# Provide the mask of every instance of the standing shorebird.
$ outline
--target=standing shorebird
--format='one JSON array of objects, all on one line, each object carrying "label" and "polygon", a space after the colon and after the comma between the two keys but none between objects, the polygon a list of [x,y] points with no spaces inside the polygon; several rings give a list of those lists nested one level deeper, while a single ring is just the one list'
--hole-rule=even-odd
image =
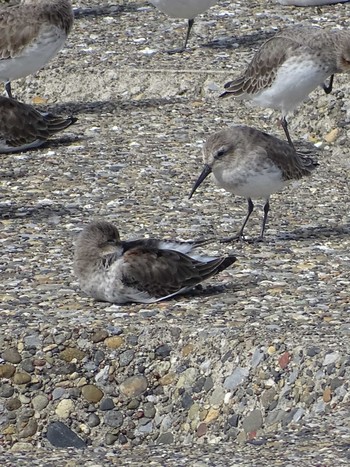
[{"label": "standing shorebird", "polygon": [[[225,85],[226,90],[220,97],[232,96],[248,100],[259,106],[280,110],[282,114],[281,123],[289,143],[293,145],[288,129],[286,117],[288,113],[294,111],[299,104],[320,84],[328,95],[332,90],[334,73],[350,73],[350,32],[345,30],[326,30],[316,27],[292,27],[281,31],[264,43],[254,56],[243,75]],[[325,80],[330,77],[329,85],[325,85]]]},{"label": "standing shorebird", "polygon": [[22,151],[40,146],[46,142],[48,138],[54,134],[63,130],[77,121],[76,117],[62,117],[54,115],[50,113],[41,113],[31,106],[17,101],[13,99],[0,96],[0,153],[9,153]]},{"label": "standing shorebird", "polygon": [[210,135],[203,148],[204,167],[190,194],[190,198],[208,175],[212,173],[216,184],[222,188],[237,195],[245,197],[248,202],[248,210],[247,215],[238,234],[223,240],[228,241],[244,239],[244,229],[254,208],[252,199],[261,198],[265,200],[263,220],[259,240],[263,239],[268,214],[270,206],[269,201],[270,195],[281,190],[292,180],[297,180],[312,173],[318,164],[312,158],[300,155],[287,143],[275,137],[248,126],[237,125]]},{"label": "standing shorebird", "polygon": [[4,82],[8,97],[12,97],[11,86],[11,81],[33,74],[43,67],[63,46],[73,24],[73,12],[70,0],[22,0],[20,4],[0,10],[0,80]]},{"label": "standing shorebird", "polygon": [[188,26],[184,44],[183,47],[178,48],[171,51],[173,53],[182,52],[186,49],[191,30],[194,23],[194,18],[198,15],[204,12],[212,6],[218,2],[218,0],[150,0],[151,3],[164,13],[171,17],[178,18],[183,18],[188,20]]},{"label": "standing shorebird", "polygon": [[222,257],[209,257],[196,255],[191,251],[207,241],[191,242],[182,242],[151,239],[142,239],[131,241],[121,241],[116,227],[108,222],[100,221],[89,224],[79,235],[75,246],[74,271],[79,281],[81,288],[89,295],[98,300],[122,304],[130,302],[151,303],[166,299],[187,291],[204,280],[222,271],[235,262],[236,258],[232,256]]}]

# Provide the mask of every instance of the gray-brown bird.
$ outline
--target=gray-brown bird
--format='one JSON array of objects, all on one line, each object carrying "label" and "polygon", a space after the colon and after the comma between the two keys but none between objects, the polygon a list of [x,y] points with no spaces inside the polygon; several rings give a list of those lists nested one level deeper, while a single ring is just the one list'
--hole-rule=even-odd
[{"label": "gray-brown bird", "polygon": [[[241,76],[225,84],[226,91],[219,97],[233,96],[243,100],[248,100],[256,105],[281,111],[282,115],[281,124],[285,132],[288,142],[293,145],[289,132],[286,118],[288,113],[293,112],[297,107],[320,84],[328,95],[332,90],[334,73],[350,73],[350,32],[346,30],[329,30],[317,27],[299,26],[284,29],[265,42],[260,49],[256,52],[247,68]],[[325,85],[325,80],[330,77],[329,85]]]},{"label": "gray-brown bird", "polygon": [[234,256],[218,257],[207,257],[194,254],[192,250],[208,241],[188,242],[183,242],[152,239],[142,239],[131,241],[121,241],[118,230],[114,225],[108,222],[101,221],[90,223],[79,235],[75,246],[74,265],[74,271],[83,291],[97,300],[121,304],[130,302],[151,303],[166,299],[187,291],[204,280],[227,268],[237,260]]},{"label": "gray-brown bird", "polygon": [[52,135],[65,129],[77,121],[76,117],[65,117],[57,116],[47,112],[43,113],[36,110],[33,106],[18,102],[18,101],[0,95],[0,153],[9,153],[23,151],[29,149],[38,147],[45,143]]},{"label": "gray-brown bird", "polygon": [[291,181],[300,179],[311,174],[318,164],[310,157],[300,155],[287,143],[275,137],[251,127],[241,125],[237,125],[213,134],[208,138],[203,148],[204,167],[190,194],[190,198],[208,175],[212,174],[217,185],[234,194],[245,197],[248,202],[248,212],[241,228],[237,234],[224,240],[227,241],[244,239],[244,229],[254,208],[252,199],[261,198],[265,200],[263,220],[259,240],[263,238],[270,205],[269,201],[270,195],[281,190]]}]

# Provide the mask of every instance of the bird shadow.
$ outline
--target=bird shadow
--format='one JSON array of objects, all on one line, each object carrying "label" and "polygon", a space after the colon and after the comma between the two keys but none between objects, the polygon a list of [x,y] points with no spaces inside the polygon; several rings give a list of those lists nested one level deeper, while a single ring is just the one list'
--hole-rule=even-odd
[{"label": "bird shadow", "polygon": [[298,228],[291,231],[277,234],[274,241],[306,240],[313,239],[322,239],[334,237],[338,237],[341,238],[349,236],[350,232],[350,224],[345,224],[336,226],[326,225],[313,226],[302,228]]},{"label": "bird shadow", "polygon": [[54,217],[77,216],[81,216],[82,208],[78,207],[70,207],[68,208],[64,206],[49,206],[45,205],[33,206],[15,205],[13,204],[9,205],[3,204],[5,205],[0,205],[0,219],[4,220],[11,219],[21,219],[25,218],[40,219],[46,219]]},{"label": "bird shadow", "polygon": [[[240,283],[234,282],[232,277],[232,282],[228,282],[223,284],[199,284],[192,289],[177,296],[180,297],[194,298],[199,297],[209,297],[217,295],[226,294],[233,294],[247,288],[247,285]],[[252,287],[255,285],[253,279],[248,285]]]},{"label": "bird shadow", "polygon": [[121,5],[109,5],[93,7],[83,8],[74,8],[73,13],[74,11],[74,17],[77,21],[81,18],[91,17],[106,16],[112,17],[119,16],[124,13],[129,12],[137,12],[140,8],[140,4],[136,2],[128,1]]},{"label": "bird shadow", "polygon": [[59,104],[43,106],[40,110],[50,111],[51,113],[58,114],[62,114],[66,113],[75,116],[81,114],[92,114],[104,112],[127,111],[140,108],[156,108],[160,106],[173,105],[177,101],[181,101],[181,98],[151,98],[147,99],[139,100],[128,99],[130,100],[110,99],[104,101],[82,102],[75,102],[59,103]]},{"label": "bird shadow", "polygon": [[203,48],[221,49],[252,48],[257,48],[265,42],[276,34],[276,31],[266,31],[260,30],[253,33],[240,36],[234,36],[227,38],[219,39],[215,39],[202,45]]}]

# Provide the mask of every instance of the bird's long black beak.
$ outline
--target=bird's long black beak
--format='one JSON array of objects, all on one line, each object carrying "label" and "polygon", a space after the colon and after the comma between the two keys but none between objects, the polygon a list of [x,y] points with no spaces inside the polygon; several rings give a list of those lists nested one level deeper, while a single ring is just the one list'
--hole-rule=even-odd
[{"label": "bird's long black beak", "polygon": [[189,196],[189,198],[190,200],[196,190],[199,186],[208,176],[212,171],[212,168],[207,164],[205,164],[201,174],[200,175],[195,183]]}]

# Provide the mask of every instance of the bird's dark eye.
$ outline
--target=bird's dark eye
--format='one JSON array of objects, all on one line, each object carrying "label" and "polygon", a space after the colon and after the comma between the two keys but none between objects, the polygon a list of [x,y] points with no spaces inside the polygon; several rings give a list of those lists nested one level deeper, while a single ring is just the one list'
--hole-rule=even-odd
[{"label": "bird's dark eye", "polygon": [[216,153],[214,157],[215,159],[219,159],[220,158],[226,154],[226,150],[224,148],[220,148],[222,149],[219,149]]}]

